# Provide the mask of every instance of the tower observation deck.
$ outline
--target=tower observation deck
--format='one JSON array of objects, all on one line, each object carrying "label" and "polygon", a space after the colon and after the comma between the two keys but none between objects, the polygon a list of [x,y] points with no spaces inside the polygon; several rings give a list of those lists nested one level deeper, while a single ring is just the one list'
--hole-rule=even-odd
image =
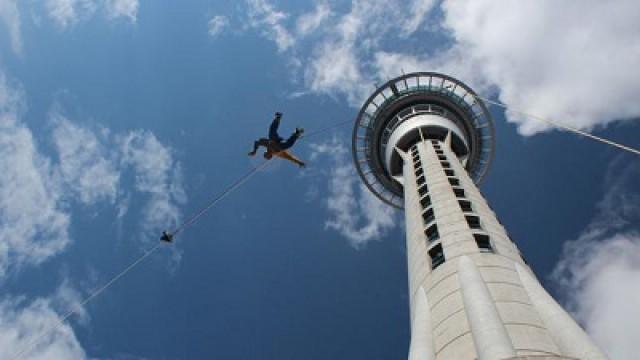
[{"label": "tower observation deck", "polygon": [[405,221],[410,308],[411,342],[408,356],[410,360],[478,359],[483,360],[510,359],[607,359],[584,331],[542,287],[477,187],[490,167],[494,151],[494,133],[492,119],[484,104],[469,87],[454,78],[439,73],[422,72],[404,75],[389,81],[375,91],[362,107],[357,117],[352,136],[353,158],[359,174],[367,187],[381,200],[392,206],[404,209]]}]

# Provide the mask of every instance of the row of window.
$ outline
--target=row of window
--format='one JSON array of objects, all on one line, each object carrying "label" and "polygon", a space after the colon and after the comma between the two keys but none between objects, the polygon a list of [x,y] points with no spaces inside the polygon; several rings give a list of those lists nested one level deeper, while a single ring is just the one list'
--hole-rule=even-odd
[{"label": "row of window", "polygon": [[[458,201],[459,205],[465,216],[466,221],[470,229],[475,229],[482,230],[480,219],[477,215],[473,215],[472,201],[466,200],[464,189],[460,188],[460,183],[458,179],[454,177],[454,172],[450,169],[444,169],[449,181],[453,188],[454,193],[459,200]],[[480,252],[493,252],[489,236],[485,234],[474,233],[473,235]]]},{"label": "row of window", "polygon": [[[445,262],[445,257],[442,245],[440,242],[429,249],[428,253],[430,257],[431,261],[431,266],[432,270],[436,268]],[[438,141],[432,139],[432,143],[438,157],[441,162],[446,162],[447,159],[442,150]],[[431,242],[440,238],[434,223],[433,228],[435,229],[427,228],[425,234],[427,235],[427,239]],[[436,238],[433,241],[432,238]]]},{"label": "row of window", "polygon": [[435,216],[433,208],[431,206],[431,200],[429,195],[424,172],[419,157],[417,146],[414,145],[411,150],[412,155],[414,162],[415,174],[418,187],[418,191],[420,198],[420,203],[423,210],[422,215],[425,227],[426,225],[425,234],[429,242],[433,242],[439,239],[439,235],[435,221]]},{"label": "row of window", "polygon": [[[480,218],[473,214],[472,205],[471,201],[467,200],[465,190],[460,185],[459,179],[455,177],[455,173],[450,164],[440,145],[437,141],[433,141],[433,146],[444,171],[456,197],[459,199],[458,202],[461,209],[465,214],[465,218],[470,229],[481,230]],[[441,242],[430,248],[428,252],[431,262],[432,270],[445,263],[445,255]],[[473,236],[480,252],[494,253],[489,236],[481,233],[474,233]],[[436,224],[435,224],[424,231],[431,243],[431,237],[438,237]],[[427,220],[431,220],[433,216],[433,209],[428,209],[423,212],[423,219]],[[428,196],[423,199],[425,203],[432,204]]]}]

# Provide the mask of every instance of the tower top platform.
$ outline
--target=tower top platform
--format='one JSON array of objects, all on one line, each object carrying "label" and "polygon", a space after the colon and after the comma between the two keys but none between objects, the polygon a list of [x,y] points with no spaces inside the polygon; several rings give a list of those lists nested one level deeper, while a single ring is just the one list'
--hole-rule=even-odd
[{"label": "tower top platform", "polygon": [[380,87],[370,96],[359,111],[352,134],[352,154],[358,172],[365,184],[379,199],[394,207],[403,208],[403,187],[397,176],[401,171],[402,162],[395,148],[405,151],[423,137],[427,139],[444,140],[448,133],[452,133],[452,148],[476,184],[481,182],[493,159],[494,147],[494,128],[492,119],[485,105],[472,89],[460,81],[443,74],[432,72],[417,72],[404,75],[391,80]]}]

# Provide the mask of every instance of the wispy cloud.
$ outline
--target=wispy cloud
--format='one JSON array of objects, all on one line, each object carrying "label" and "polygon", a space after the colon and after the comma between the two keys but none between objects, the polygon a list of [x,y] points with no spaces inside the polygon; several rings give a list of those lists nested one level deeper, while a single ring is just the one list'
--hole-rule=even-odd
[{"label": "wispy cloud", "polygon": [[265,0],[247,0],[249,25],[254,28],[259,29],[265,37],[275,42],[279,51],[285,51],[294,45],[295,41],[294,36],[285,28],[284,21],[288,18],[288,14],[282,11],[277,10],[274,6]]},{"label": "wispy cloud", "polygon": [[86,204],[92,204],[102,200],[106,200],[113,204],[116,199],[120,176],[116,161],[117,153],[115,153],[105,144],[108,140],[98,138],[99,134],[73,123],[58,112],[53,112],[51,121],[53,126],[53,139],[57,152],[59,168],[58,169],[64,183],[70,185],[68,191],[78,195],[80,201]]},{"label": "wispy cloud", "polygon": [[137,15],[139,7],[139,0],[108,0],[106,3],[106,9],[109,17],[114,18],[122,17],[127,18],[130,22],[135,23],[137,20]]},{"label": "wispy cloud", "polygon": [[17,5],[17,0],[0,0],[0,19],[4,24],[9,34],[13,51],[18,54],[21,54],[23,45],[22,43],[21,24],[20,14]]},{"label": "wispy cloud", "polygon": [[553,278],[560,285],[570,310],[585,327],[587,331],[612,359],[637,359],[637,342],[640,337],[640,329],[637,324],[640,314],[640,310],[637,305],[640,301],[640,216],[640,194],[637,187],[637,180],[640,176],[640,163],[627,163],[628,157],[622,156],[611,165],[605,184],[607,191],[599,206],[599,212],[592,223],[578,239],[565,244],[562,258],[554,271]]},{"label": "wispy cloud", "polygon": [[59,28],[64,29],[72,27],[82,20],[88,19],[98,12],[106,15],[110,19],[126,18],[132,23],[136,23],[139,7],[139,0],[46,0],[46,12],[48,16]]},{"label": "wispy cloud", "polygon": [[300,36],[304,36],[309,34],[315,31],[328,19],[331,14],[331,9],[327,1],[321,1],[316,4],[315,10],[309,13],[306,13],[299,16],[296,22],[296,33]]},{"label": "wispy cloud", "polygon": [[220,15],[216,15],[211,18],[208,23],[208,32],[210,36],[214,37],[218,35],[223,32],[227,26],[228,28],[229,24],[229,20],[226,16]]},{"label": "wispy cloud", "polygon": [[328,175],[328,196],[326,200],[326,205],[329,212],[329,218],[324,225],[328,229],[335,230],[346,238],[354,248],[361,248],[371,241],[380,239],[389,231],[395,227],[396,216],[394,214],[394,210],[374,197],[360,182],[350,161],[349,151],[347,147],[335,137],[326,143],[315,143],[310,145],[311,151],[310,159],[317,162],[322,158],[326,158],[332,163]]},{"label": "wispy cloud", "polygon": [[144,214],[143,229],[146,234],[151,233],[156,234],[163,230],[176,226],[181,217],[180,205],[187,201],[182,182],[182,172],[180,163],[175,160],[171,149],[161,144],[152,133],[144,131],[134,131],[121,138],[122,163],[132,167],[135,171],[135,186],[136,190],[149,196],[149,200],[144,208]]},{"label": "wispy cloud", "polygon": [[[280,52],[286,53],[288,61],[295,59],[296,66],[292,66],[292,71],[296,72],[303,67],[303,79],[308,91],[303,92],[328,95],[334,97],[345,97],[351,105],[358,106],[372,90],[374,85],[379,79],[374,70],[373,54],[382,47],[384,40],[406,38],[419,30],[432,6],[432,1],[425,0],[401,1],[352,0],[349,11],[340,13],[331,8],[331,3],[324,0],[316,1],[313,10],[298,15],[290,25],[283,21],[293,15],[275,11],[273,6],[264,0],[248,0],[249,8],[268,9],[258,13],[280,14],[268,17],[273,21],[250,21],[252,27],[262,28],[266,38],[276,42]],[[309,49],[310,55],[299,56]],[[310,43],[305,43],[304,39],[310,39]],[[276,33],[284,35],[279,38]]]},{"label": "wispy cloud", "polygon": [[97,2],[94,0],[46,0],[46,8],[48,16],[53,20],[56,25],[63,29],[74,25],[79,21],[81,17],[87,17],[93,14],[97,7]]}]

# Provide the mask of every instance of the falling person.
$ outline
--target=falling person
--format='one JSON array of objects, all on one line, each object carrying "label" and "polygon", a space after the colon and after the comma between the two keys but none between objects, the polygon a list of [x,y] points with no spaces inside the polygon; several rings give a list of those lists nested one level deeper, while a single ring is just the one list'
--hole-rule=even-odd
[{"label": "falling person", "polygon": [[273,120],[269,129],[269,139],[261,138],[254,142],[254,149],[247,155],[254,156],[261,145],[267,149],[264,153],[264,158],[268,160],[275,156],[291,161],[301,167],[305,167],[305,163],[303,162],[288,151],[301,136],[304,131],[302,128],[296,128],[295,132],[285,141],[284,139],[279,136],[277,131],[281,120],[282,114],[276,111],[274,120]]}]

